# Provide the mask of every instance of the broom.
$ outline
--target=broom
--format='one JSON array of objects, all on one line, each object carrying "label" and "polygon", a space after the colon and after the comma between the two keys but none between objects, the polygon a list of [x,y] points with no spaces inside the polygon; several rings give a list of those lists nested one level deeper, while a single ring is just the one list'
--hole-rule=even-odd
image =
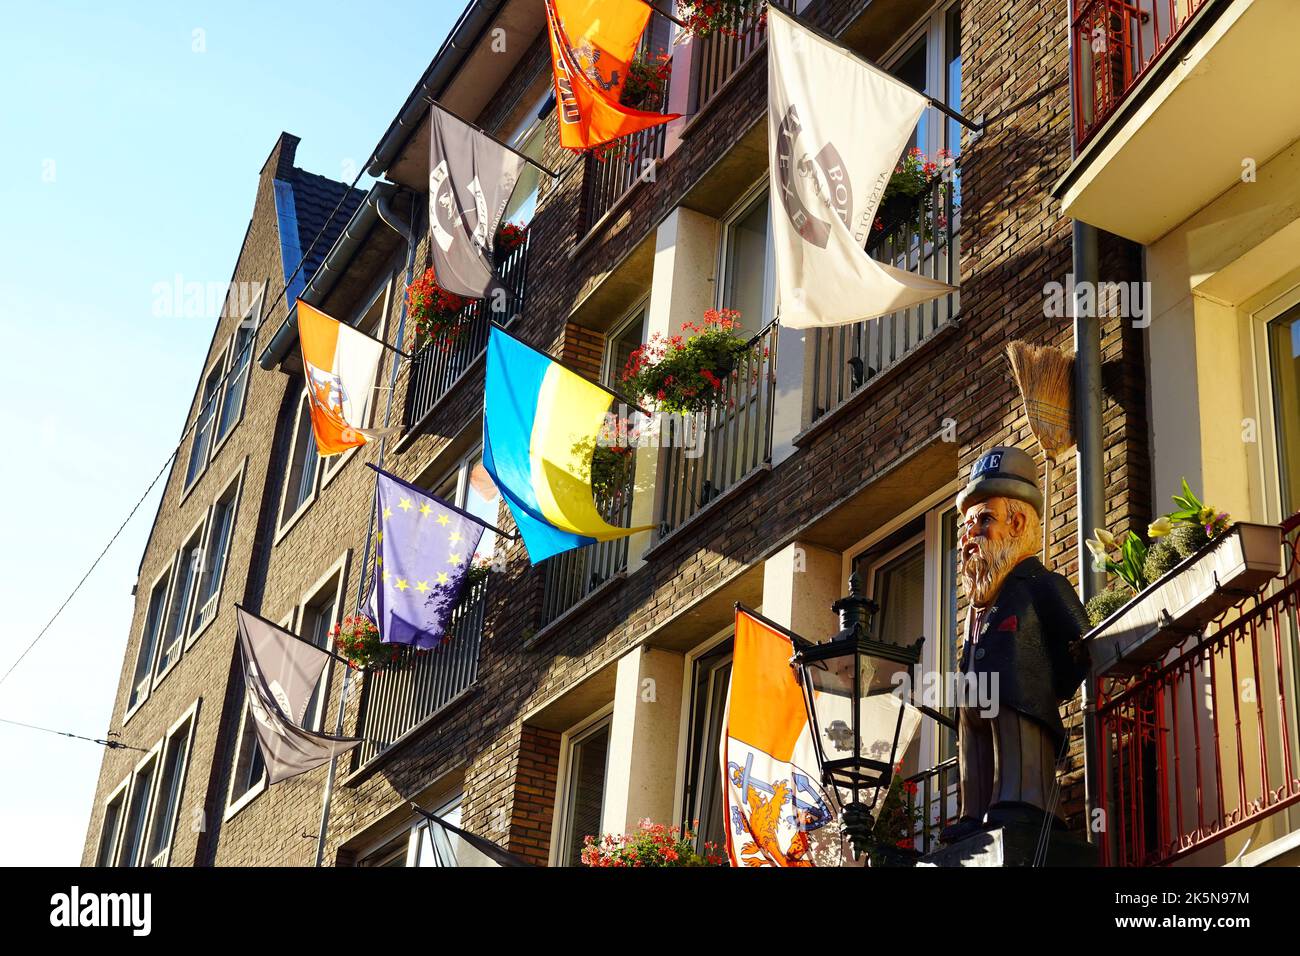
[{"label": "broom", "polygon": [[1053,466],[1061,454],[1074,444],[1072,407],[1074,353],[1054,346],[1036,346],[1021,340],[1013,340],[1007,344],[1006,352],[1014,379],[1021,394],[1030,429],[1043,451],[1046,459],[1044,481],[1043,561],[1047,562],[1051,504],[1051,479]]}]

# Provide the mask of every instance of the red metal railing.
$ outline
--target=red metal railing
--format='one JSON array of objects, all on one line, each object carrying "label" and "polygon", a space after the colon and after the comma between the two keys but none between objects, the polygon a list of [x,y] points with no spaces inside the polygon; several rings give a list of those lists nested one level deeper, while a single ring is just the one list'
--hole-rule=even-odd
[{"label": "red metal railing", "polygon": [[1082,145],[1107,119],[1207,0],[1076,0],[1072,30],[1073,66],[1075,82],[1075,142]]},{"label": "red metal railing", "polygon": [[1152,866],[1172,863],[1300,801],[1300,771],[1296,698],[1300,637],[1300,513],[1282,525],[1291,561],[1280,577],[1244,600],[1172,658],[1121,684],[1103,680],[1097,694],[1098,794],[1107,820],[1101,845],[1104,865]]}]

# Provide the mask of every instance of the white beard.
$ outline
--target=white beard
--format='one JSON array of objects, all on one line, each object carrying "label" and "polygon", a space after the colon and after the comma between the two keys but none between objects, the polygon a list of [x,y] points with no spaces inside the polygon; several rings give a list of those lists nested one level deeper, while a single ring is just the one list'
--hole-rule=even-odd
[{"label": "white beard", "polygon": [[1007,575],[1024,556],[1022,544],[1020,538],[1010,537],[994,543],[981,538],[975,542],[977,552],[968,558],[962,557],[958,568],[968,597],[975,607],[985,607],[995,598]]}]

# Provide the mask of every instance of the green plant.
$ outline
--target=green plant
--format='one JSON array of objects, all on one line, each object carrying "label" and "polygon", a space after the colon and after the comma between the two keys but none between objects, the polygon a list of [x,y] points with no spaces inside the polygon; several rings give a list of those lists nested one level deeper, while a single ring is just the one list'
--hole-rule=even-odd
[{"label": "green plant", "polygon": [[706,37],[714,34],[736,37],[755,24],[766,26],[766,0],[678,0],[678,16],[684,21],[686,34],[696,37]]},{"label": "green plant", "polygon": [[1212,539],[1201,524],[1187,524],[1176,527],[1170,532],[1169,541],[1181,559],[1188,557],[1202,549]]},{"label": "green plant", "polygon": [[751,347],[740,330],[740,313],[729,309],[705,311],[703,326],[688,322],[683,325],[683,331],[690,334],[665,337],[656,333],[649,342],[633,351],[621,375],[622,386],[629,395],[662,411],[680,414],[694,414],[722,401],[724,380]]},{"label": "green plant", "polygon": [[1092,627],[1098,625],[1130,600],[1133,596],[1132,592],[1117,584],[1112,584],[1105,590],[1091,598],[1084,607]]},{"label": "green plant", "polygon": [[620,97],[620,103],[629,108],[646,111],[656,111],[662,109],[671,75],[672,57],[661,49],[656,53],[638,51],[628,65],[626,78]]},{"label": "green plant", "polygon": [[330,639],[341,655],[347,658],[351,668],[371,671],[395,667],[403,664],[402,645],[382,644],[379,628],[366,615],[354,614],[346,617],[332,628],[329,634]]},{"label": "green plant", "polygon": [[935,160],[927,159],[922,150],[913,146],[897,165],[883,192],[872,227],[873,234],[879,234],[907,222],[922,226],[925,241],[933,239],[933,227],[944,228],[947,224],[943,213],[934,216],[935,184],[945,177],[954,160],[947,149],[937,151]]},{"label": "green plant", "polygon": [[903,778],[901,762],[895,769],[890,785],[878,807],[866,849],[872,867],[895,865],[903,858],[915,855],[914,842],[917,830],[923,819],[925,809],[916,803],[917,783]]},{"label": "green plant", "polygon": [[[1094,538],[1085,542],[1094,556],[1093,565],[1095,570],[1108,572],[1116,575],[1136,593],[1146,587],[1147,583],[1144,570],[1148,548],[1147,543],[1131,530],[1120,544],[1106,529],[1094,529]],[[1118,545],[1120,557],[1118,561],[1109,555]]]},{"label": "green plant", "polygon": [[1153,543],[1148,550],[1146,560],[1144,564],[1144,576],[1149,583],[1157,581],[1174,568],[1181,560],[1181,556],[1173,543],[1167,538],[1162,538]]},{"label": "green plant", "polygon": [[582,864],[589,867],[685,867],[726,865],[725,859],[716,853],[716,845],[706,842],[704,855],[694,848],[695,833],[691,830],[657,824],[644,818],[634,834],[605,834],[598,840],[592,835],[585,836],[581,857]]}]

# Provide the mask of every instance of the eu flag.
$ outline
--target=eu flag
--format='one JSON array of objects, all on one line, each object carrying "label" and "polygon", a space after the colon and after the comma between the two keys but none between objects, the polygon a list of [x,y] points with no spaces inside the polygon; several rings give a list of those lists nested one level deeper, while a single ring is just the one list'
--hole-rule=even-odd
[{"label": "eu flag", "polygon": [[473,557],[486,526],[467,513],[386,472],[375,467],[378,526],[377,560],[367,611],[377,625],[384,643],[411,644],[423,649],[435,648],[446,639],[449,620],[463,589]]}]

